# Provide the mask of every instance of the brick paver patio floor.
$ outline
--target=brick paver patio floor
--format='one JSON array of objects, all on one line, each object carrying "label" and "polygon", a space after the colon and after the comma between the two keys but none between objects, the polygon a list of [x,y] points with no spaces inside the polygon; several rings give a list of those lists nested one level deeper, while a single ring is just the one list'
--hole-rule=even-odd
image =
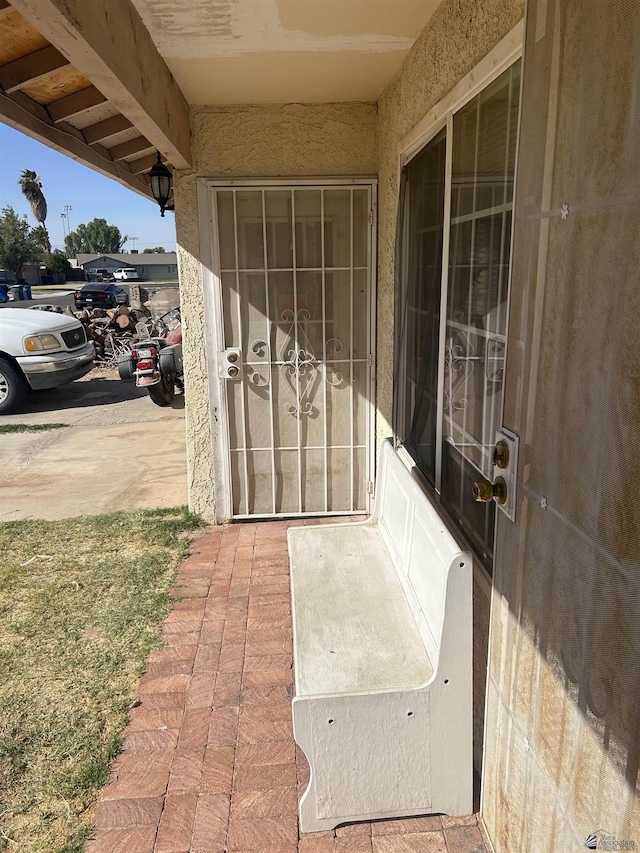
[{"label": "brick paver patio floor", "polygon": [[163,625],[164,648],[151,653],[126,730],[122,752],[112,767],[111,781],[104,790],[96,814],[94,831],[85,848],[86,853],[320,853],[487,853],[476,816],[459,819],[435,816],[348,825],[331,832],[300,835],[296,816],[298,798],[306,786],[309,766],[293,742],[290,703],[293,689],[291,620],[285,521],[212,527],[195,541],[191,556],[180,566],[173,609]]}]

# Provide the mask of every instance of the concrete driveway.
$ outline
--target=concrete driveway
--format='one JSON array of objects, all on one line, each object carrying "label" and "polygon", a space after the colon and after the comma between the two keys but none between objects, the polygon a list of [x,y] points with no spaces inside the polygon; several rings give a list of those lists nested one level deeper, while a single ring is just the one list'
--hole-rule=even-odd
[{"label": "concrete driveway", "polygon": [[108,512],[123,509],[166,507],[187,504],[184,398],[177,396],[172,407],[161,408],[131,382],[121,382],[116,371],[96,368],[85,377],[62,388],[30,395],[17,413],[0,417],[0,424],[28,424],[65,423],[66,428],[40,432],[0,434],[0,521],[30,518],[55,519]]}]

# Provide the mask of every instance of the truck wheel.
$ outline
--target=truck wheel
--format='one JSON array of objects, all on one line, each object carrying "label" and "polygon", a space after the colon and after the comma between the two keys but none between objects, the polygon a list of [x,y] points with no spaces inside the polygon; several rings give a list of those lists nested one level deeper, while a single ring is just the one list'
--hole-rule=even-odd
[{"label": "truck wheel", "polygon": [[20,404],[26,393],[26,387],[25,382],[22,376],[14,365],[4,359],[0,359],[0,415],[9,413]]},{"label": "truck wheel", "polygon": [[164,407],[170,406],[173,401],[175,392],[174,391],[174,384],[163,376],[160,382],[154,385],[148,386],[149,395],[154,403],[159,406]]}]

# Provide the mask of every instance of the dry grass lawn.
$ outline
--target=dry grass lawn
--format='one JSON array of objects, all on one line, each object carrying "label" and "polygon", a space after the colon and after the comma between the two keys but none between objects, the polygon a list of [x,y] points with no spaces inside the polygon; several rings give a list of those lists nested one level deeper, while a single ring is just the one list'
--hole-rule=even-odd
[{"label": "dry grass lawn", "polygon": [[5,433],[38,432],[64,428],[68,426],[67,424],[56,423],[44,424],[0,424],[0,434]]},{"label": "dry grass lawn", "polygon": [[178,562],[188,549],[188,533],[201,524],[185,508],[124,513],[47,522],[35,520],[0,524],[0,850],[9,853],[79,853],[90,830],[93,813],[101,788],[107,780],[109,764],[118,751],[124,726],[148,652],[159,644],[159,625],[168,611],[168,595]]}]

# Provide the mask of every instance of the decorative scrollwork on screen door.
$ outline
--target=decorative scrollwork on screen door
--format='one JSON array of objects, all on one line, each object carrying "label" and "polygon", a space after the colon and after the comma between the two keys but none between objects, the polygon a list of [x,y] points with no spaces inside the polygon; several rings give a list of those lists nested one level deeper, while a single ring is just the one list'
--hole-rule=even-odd
[{"label": "decorative scrollwork on screen door", "polygon": [[[312,414],[313,409],[313,400],[319,374],[319,361],[309,336],[307,326],[313,320],[308,309],[300,309],[295,313],[290,308],[281,313],[281,321],[289,324],[284,342],[279,351],[279,370],[284,386],[289,392],[291,400],[283,403],[284,410],[295,417]],[[334,355],[342,352],[343,344],[339,339],[333,338],[326,340],[323,351]],[[343,372],[332,370],[330,377],[327,369],[325,373],[326,381],[333,386],[339,386],[344,380]]]}]

